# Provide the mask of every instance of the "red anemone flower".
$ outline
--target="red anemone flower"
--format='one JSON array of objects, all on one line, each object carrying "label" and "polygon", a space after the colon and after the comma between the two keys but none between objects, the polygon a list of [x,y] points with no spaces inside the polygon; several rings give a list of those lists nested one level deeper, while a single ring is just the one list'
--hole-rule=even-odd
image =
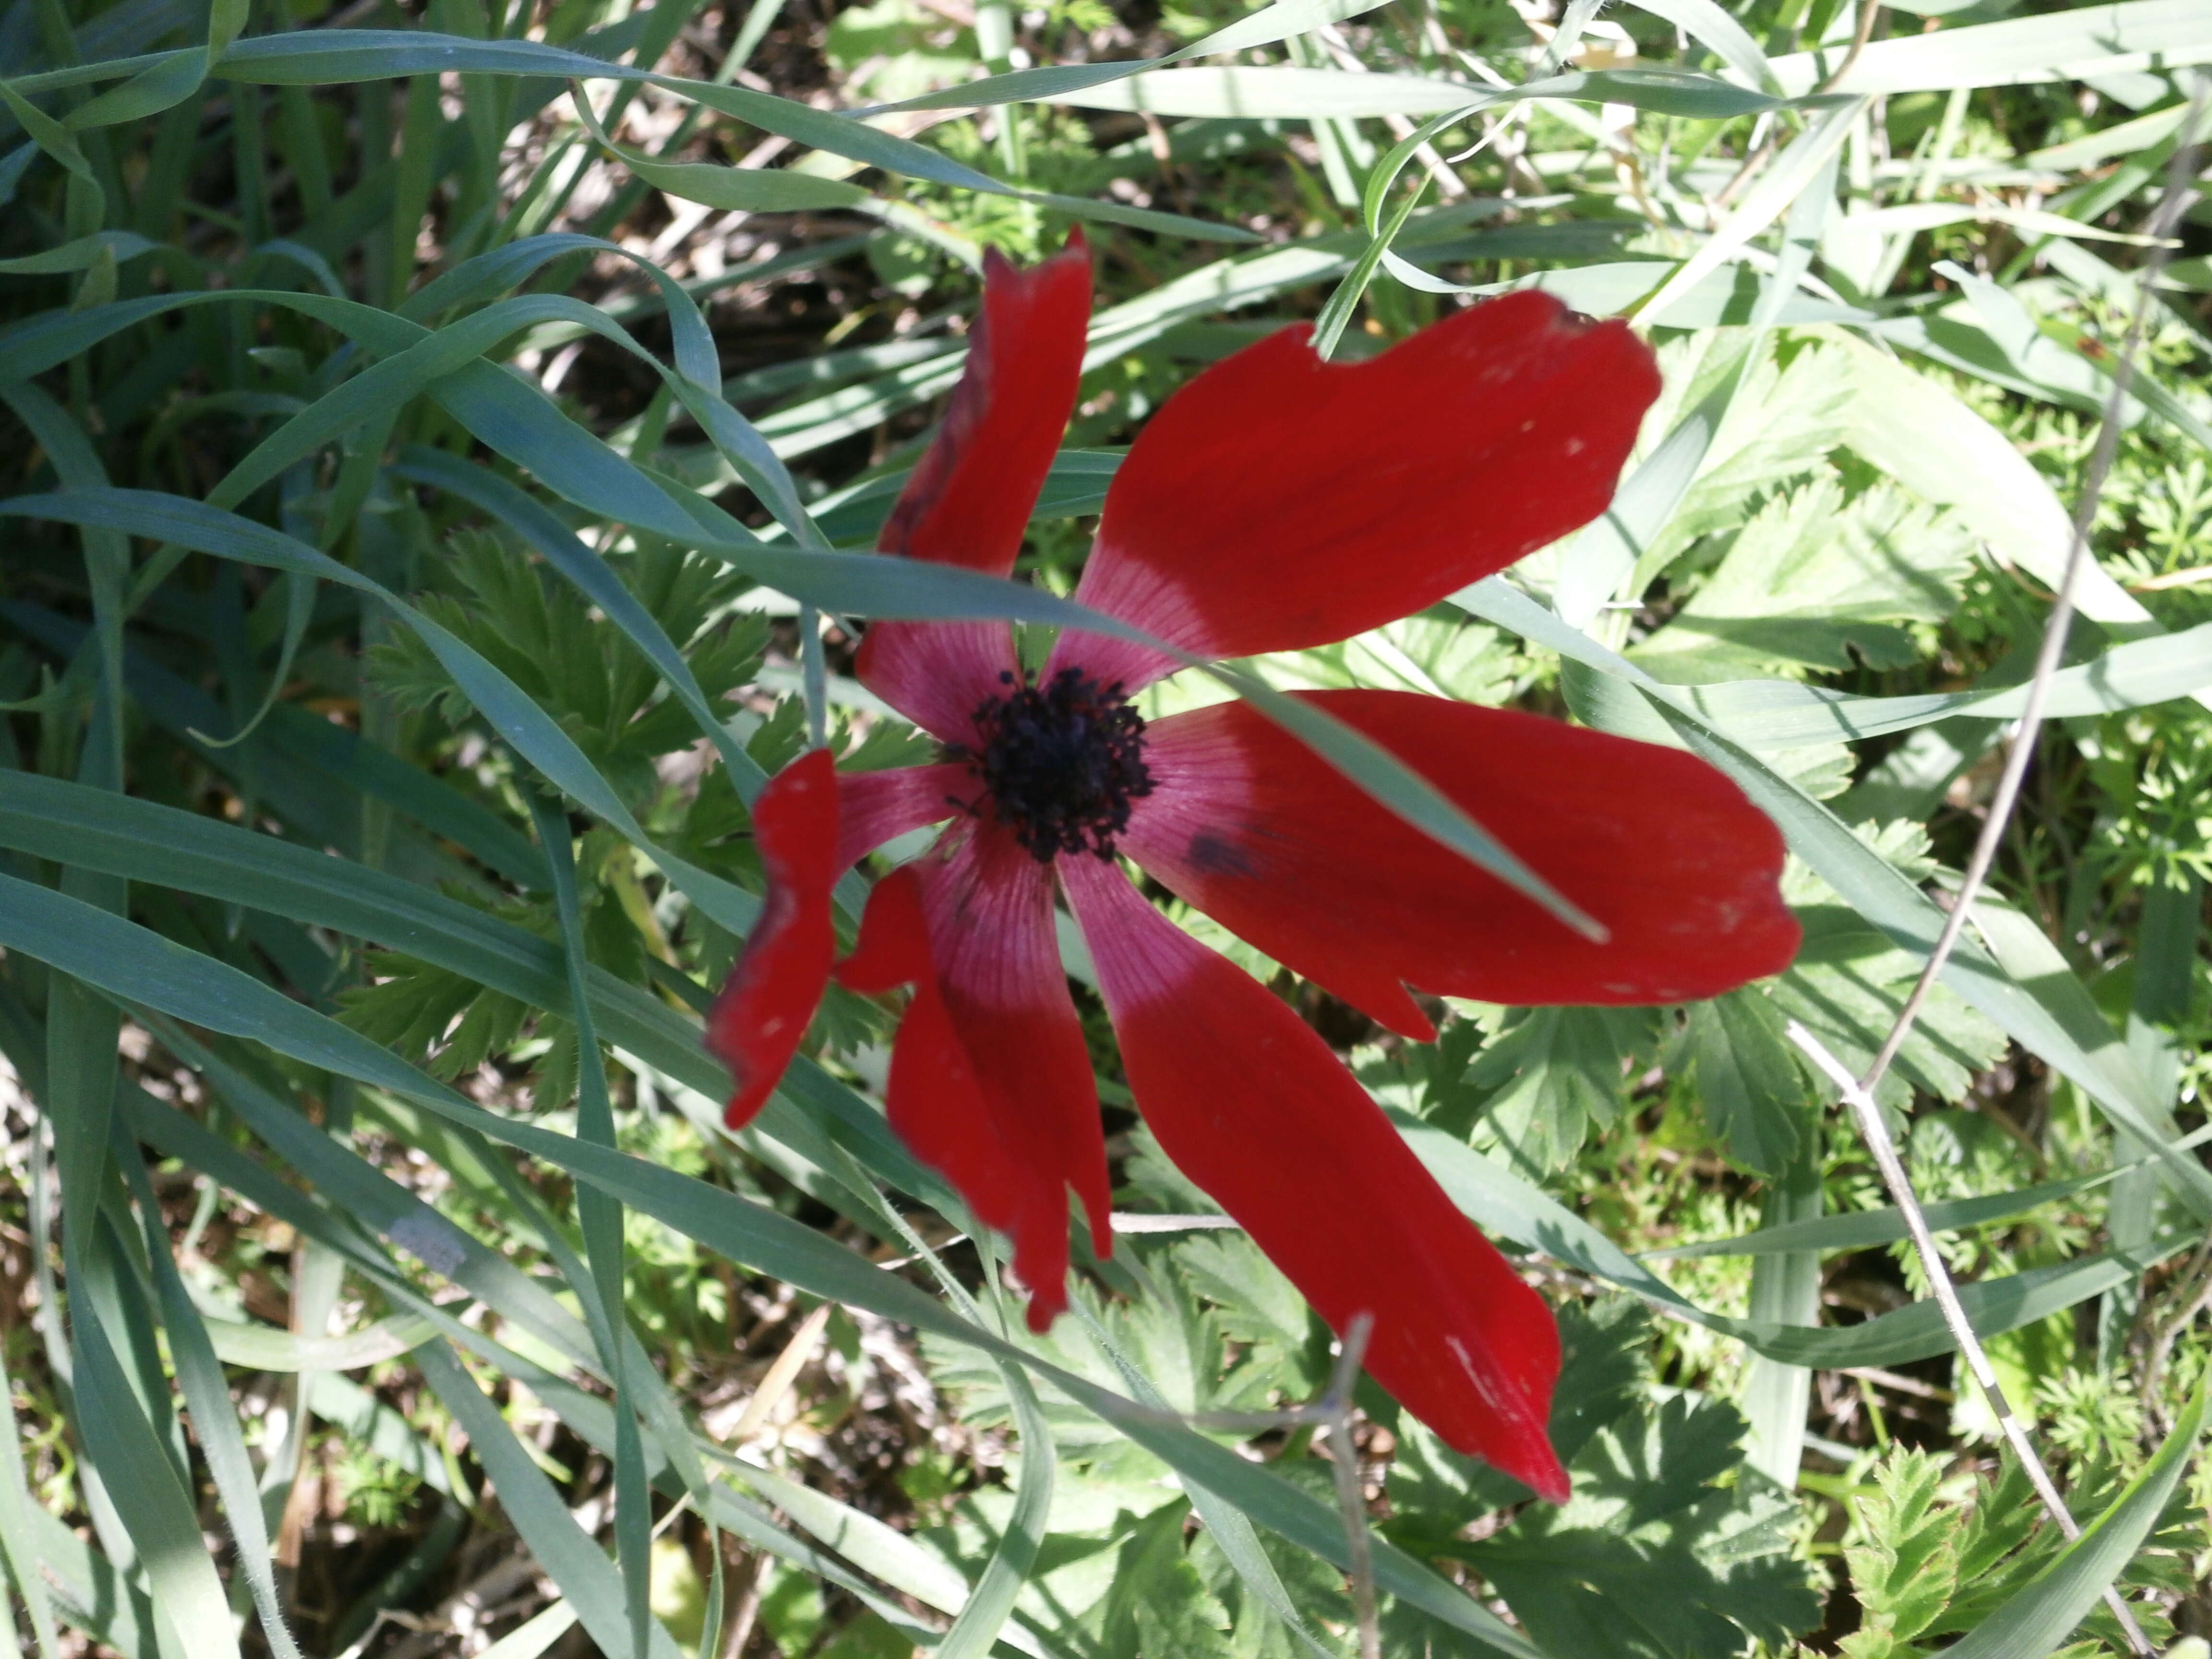
[{"label": "red anemone flower", "polygon": [[[1005,622],[878,623],[858,659],[862,682],[944,744],[939,764],[839,776],[818,750],[771,781],[755,813],[770,891],[758,927],[711,1018],[708,1042],[737,1078],[728,1121],[748,1121],[787,1066],[832,969],[830,888],[841,872],[894,836],[950,819],[932,850],[878,883],[840,981],[865,993],[915,987],[895,1044],[886,1100],[893,1128],[1012,1245],[1035,1329],[1064,1309],[1071,1188],[1101,1255],[1109,1249],[1108,1176],[1091,1064],[1060,964],[1054,907],[1064,896],[1087,942],[1137,1104],[1170,1158],[1242,1224],[1338,1332],[1370,1314],[1369,1371],[1445,1440],[1559,1502],[1568,1484],[1547,1435],[1559,1344],[1548,1307],[1452,1203],[1325,1042],[1276,995],[1162,915],[1122,872],[1122,857],[1276,959],[1408,1039],[1436,1035],[1407,988],[1503,1004],[1659,1004],[1712,996],[1787,966],[1800,933],[1778,895],[1779,835],[1723,775],[1692,756],[1514,712],[1386,690],[1310,693],[1312,701],[1414,769],[1608,930],[1597,944],[1400,819],[1242,702],[1144,721],[1129,699],[1179,662],[1121,640],[1064,632],[1041,672],[1024,672]],[[1198,658],[1230,658],[1328,644],[1412,613],[1588,522],[1604,509],[1659,380],[1650,352],[1620,322],[1588,323],[1537,291],[1470,307],[1364,363],[1325,364],[1295,326],[1202,372],[1150,420],[1112,482],[1077,599]],[[882,536],[883,551],[1008,574],[1077,392],[1091,289],[1080,242],[1027,270],[993,259],[963,378]]]}]

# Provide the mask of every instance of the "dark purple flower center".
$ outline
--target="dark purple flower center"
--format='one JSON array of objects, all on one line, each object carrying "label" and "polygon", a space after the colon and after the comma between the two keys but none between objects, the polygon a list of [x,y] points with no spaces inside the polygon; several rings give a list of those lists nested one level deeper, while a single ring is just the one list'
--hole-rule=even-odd
[{"label": "dark purple flower center", "polygon": [[998,817],[1039,862],[1061,854],[1087,852],[1105,860],[1115,855],[1115,838],[1127,828],[1133,802],[1150,793],[1154,784],[1143,757],[1145,723],[1116,683],[1104,686],[1079,668],[1069,666],[1040,684],[1026,673],[1018,684],[1011,672],[999,677],[1008,690],[988,699],[975,714],[981,742],[975,750],[959,751],[992,799]]}]

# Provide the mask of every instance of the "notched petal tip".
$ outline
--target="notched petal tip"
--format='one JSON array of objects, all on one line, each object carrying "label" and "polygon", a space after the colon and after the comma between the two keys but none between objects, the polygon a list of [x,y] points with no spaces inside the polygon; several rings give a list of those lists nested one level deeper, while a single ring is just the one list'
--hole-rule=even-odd
[{"label": "notched petal tip", "polygon": [[1027,521],[1072,410],[1086,340],[1092,286],[1087,246],[1073,240],[1067,248],[1033,266],[1018,267],[994,252],[987,256],[984,299],[969,331],[968,362],[948,400],[942,426],[900,495],[878,541],[879,550],[1001,574],[1012,567]]},{"label": "notched petal tip", "polygon": [[[903,488],[878,541],[879,551],[1001,575],[1009,574],[1075,402],[1085,348],[1092,290],[1088,246],[1072,237],[1066,249],[1034,265],[1020,268],[995,252],[987,256],[984,298],[969,333],[968,362],[948,400],[940,428]],[[1014,663],[1010,631],[1004,622],[884,622],[869,627],[857,655],[856,673],[872,690],[940,739],[955,744],[971,740],[973,712]]]},{"label": "notched petal tip", "polygon": [[[1232,657],[1329,643],[1410,614],[1588,523],[1605,509],[1660,381],[1652,352],[1623,323],[1577,320],[1551,295],[1523,290],[1466,308],[1362,362],[1322,362],[1311,349],[1309,329],[1285,329],[1207,368],[1168,401],[1145,427],[1109,489],[1097,543],[1077,593],[1079,600],[1200,655]],[[1174,666],[1159,653],[1101,647],[1131,686]]]},{"label": "notched petal tip", "polygon": [[1095,962],[1137,1103],[1170,1158],[1235,1218],[1333,1328],[1344,1333],[1363,1312],[1374,1320],[1364,1363],[1375,1380],[1455,1449],[1484,1458],[1556,1502],[1567,1484],[1547,1435],[1550,1407],[1561,1358],[1551,1310],[1444,1193],[1393,1125],[1318,1036],[1258,981],[1169,922],[1116,871],[1085,861],[1062,874]]},{"label": "notched petal tip", "polygon": [[837,780],[829,751],[817,749],[799,758],[770,780],[753,805],[754,836],[769,884],[760,915],[708,1017],[706,1048],[730,1067],[735,1082],[724,1121],[733,1130],[750,1121],[775,1089],[799,1047],[827,983],[835,949],[830,909],[838,835]]}]

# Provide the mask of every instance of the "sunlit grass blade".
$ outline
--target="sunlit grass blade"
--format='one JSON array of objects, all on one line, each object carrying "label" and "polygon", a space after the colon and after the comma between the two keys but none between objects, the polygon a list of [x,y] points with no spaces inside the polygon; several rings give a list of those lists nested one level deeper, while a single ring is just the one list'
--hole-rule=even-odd
[{"label": "sunlit grass blade", "polygon": [[2157,1452],[2113,1503],[2006,1603],[1948,1650],[1966,1659],[2039,1659],[2057,1648],[2129,1565],[2146,1536],[2150,1533],[2189,1466],[2204,1422],[2209,1392],[2202,1384]]}]

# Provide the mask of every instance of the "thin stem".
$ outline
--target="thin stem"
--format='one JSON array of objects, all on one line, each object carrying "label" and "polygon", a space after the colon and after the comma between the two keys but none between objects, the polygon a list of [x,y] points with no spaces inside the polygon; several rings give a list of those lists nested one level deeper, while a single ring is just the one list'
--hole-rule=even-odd
[{"label": "thin stem", "polygon": [[[2154,299],[2153,288],[2166,254],[2166,240],[2190,198],[2196,135],[2212,82],[2199,75],[2162,196],[2148,227],[2152,241],[2140,275],[2137,307],[2117,361],[2098,435],[2073,518],[2067,560],[2045,631],[2018,730],[1957,895],[1928,962],[1863,1078],[1855,1079],[1810,1032],[1792,1020],[1788,1035],[1838,1087],[1902,1216],[1946,1324],[2047,1512],[2069,1540],[2081,1530],[2008,1399],[1960,1299],[1873,1092],[1899,1051],[1960,939],[2009,825],[2037,744],[2051,684],[2063,657],[2080,574],[2089,558],[2088,542],[2101,492],[2117,453],[2122,411]],[[2136,1654],[2149,1659],[2154,1650],[2115,1588],[2106,1586],[2104,1597]],[[1840,79],[1869,34],[1876,6],[1869,0],[1857,42],[1835,79]]]},{"label": "thin stem", "polygon": [[1835,72],[1826,79],[1818,89],[1820,94],[1833,91],[1853,67],[1869,42],[1882,8],[1882,0],[1862,0],[1861,11],[1855,36],[1844,58]]},{"label": "thin stem", "polygon": [[1352,1391],[1372,1328],[1372,1317],[1364,1312],[1353,1317],[1345,1334],[1325,1403],[1339,1498],[1344,1515],[1347,1549],[1347,1564],[1359,1633],[1362,1659],[1380,1659],[1381,1648],[1376,1587],[1358,1450],[1352,1431]]},{"label": "thin stem", "polygon": [[2196,134],[2212,81],[2199,76],[2162,198],[2147,228],[2153,241],[2141,273],[2137,307],[2117,361],[2098,435],[2073,519],[2068,557],[2041,643],[2017,732],[1956,897],[1928,962],[1860,1085],[1869,1093],[1893,1061],[1960,938],[2009,823],[2035,749],[2052,679],[2064,655],[2080,573],[2087,562],[2089,533],[2121,434],[2121,414],[2154,298],[2152,289],[2166,257],[2168,234],[2189,201]]},{"label": "thin stem", "polygon": [[2157,1389],[2166,1364],[2179,1336],[2205,1308],[2212,1305],[2212,1238],[2208,1238],[2177,1281],[2184,1287],[2173,1299],[2179,1304],[2171,1317],[2156,1322],[2145,1357],[2142,1373],[2141,1393],[2146,1408],[2164,1429],[2170,1429],[2157,1399]]},{"label": "thin stem", "polygon": [[827,747],[828,703],[826,658],[822,636],[822,616],[811,605],[801,605],[797,617],[802,665],[802,688],[807,717],[810,748]]},{"label": "thin stem", "polygon": [[[1812,1033],[1793,1019],[1786,1026],[1789,1036],[1836,1085],[1876,1162],[1891,1195],[1905,1220],[1911,1238],[1946,1322],[2014,1455],[2029,1476],[2045,1510],[2069,1540],[2080,1537],[2081,1529],[2005,1395],[1994,1369],[1970,1321],[1930,1230],[1881,1109],[1872,1095]],[[2107,1585],[2103,1600],[2121,1624],[2133,1650],[2143,1659],[2152,1659],[2154,1650],[2115,1588]]]}]

